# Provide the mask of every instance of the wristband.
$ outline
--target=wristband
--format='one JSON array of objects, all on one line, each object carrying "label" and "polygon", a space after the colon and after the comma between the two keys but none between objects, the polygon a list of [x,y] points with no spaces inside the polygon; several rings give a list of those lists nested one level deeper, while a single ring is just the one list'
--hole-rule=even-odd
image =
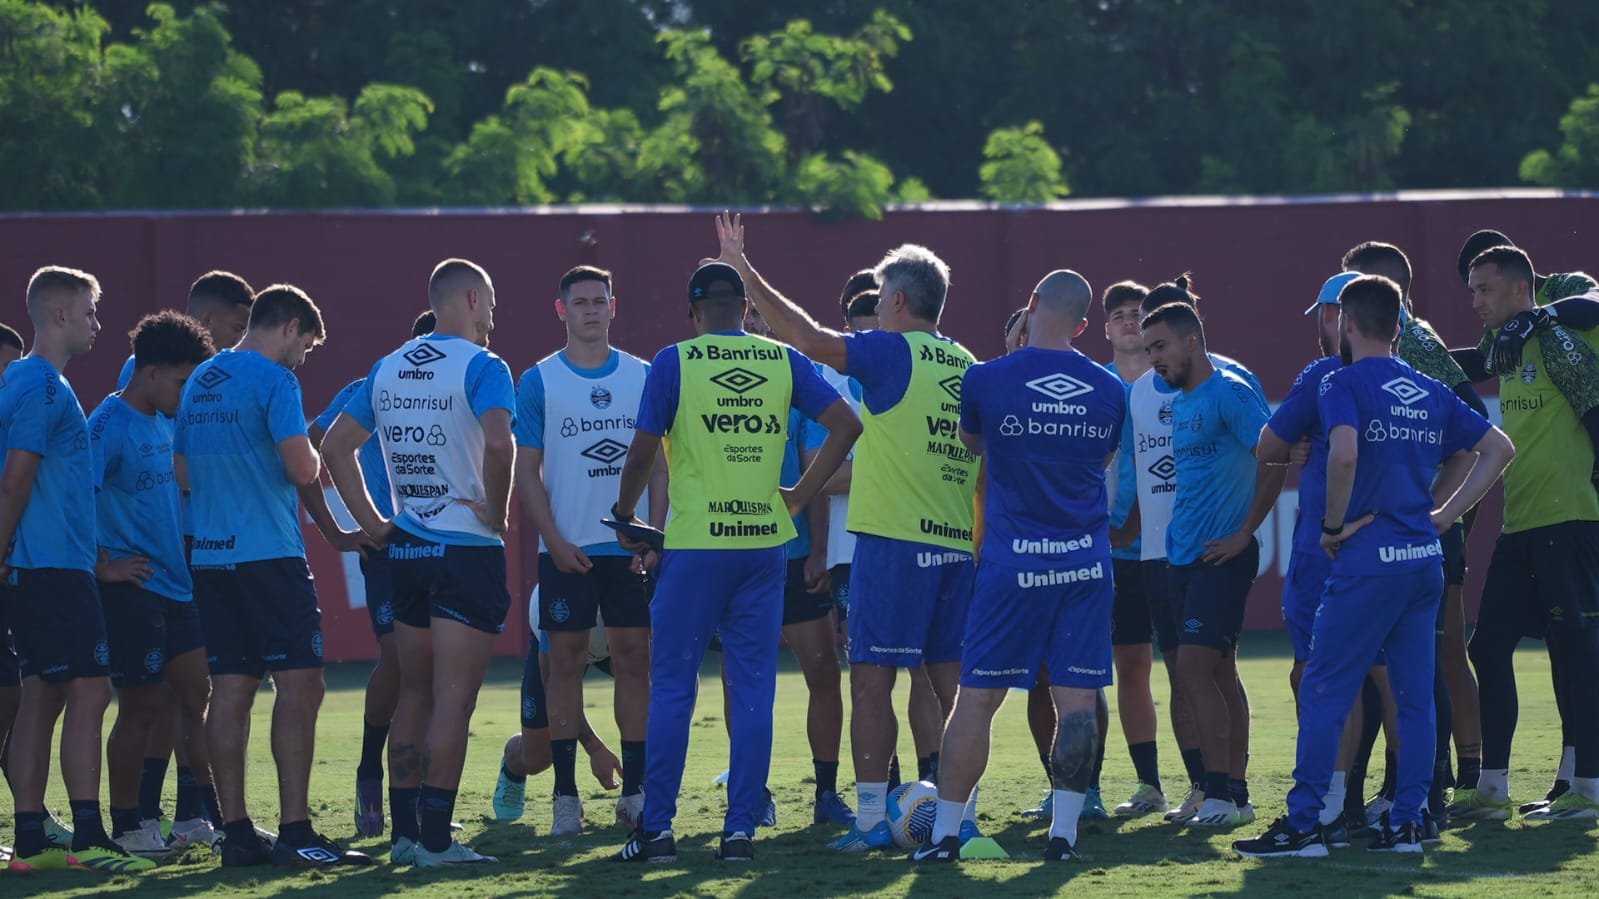
[{"label": "wristband", "polygon": [[614,503],[610,510],[611,516],[613,520],[623,522],[628,522],[633,520],[637,516],[633,513],[625,515],[620,513],[617,503]]},{"label": "wristband", "polygon": [[1342,531],[1344,526],[1341,524],[1336,527],[1329,527],[1324,520],[1321,525],[1323,534],[1331,536],[1340,534]]}]

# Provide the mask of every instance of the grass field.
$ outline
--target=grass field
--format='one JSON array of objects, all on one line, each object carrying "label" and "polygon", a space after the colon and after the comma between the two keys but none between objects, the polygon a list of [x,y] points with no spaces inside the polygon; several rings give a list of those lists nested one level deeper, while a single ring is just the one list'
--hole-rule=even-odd
[{"label": "grass field", "polygon": [[[356,899],[402,892],[420,896],[530,896],[558,893],[614,897],[670,895],[787,896],[1038,896],[1086,888],[1096,896],[1235,894],[1481,896],[1593,894],[1599,886],[1595,833],[1574,824],[1481,823],[1450,830],[1423,858],[1371,855],[1358,845],[1324,860],[1244,861],[1229,850],[1232,834],[1184,832],[1154,819],[1086,825],[1080,838],[1085,864],[1047,867],[1038,861],[1046,825],[1020,821],[1014,813],[1037,802],[1046,783],[1026,730],[1023,697],[1014,695],[996,720],[993,762],[983,784],[981,824],[1015,859],[915,869],[897,855],[838,856],[821,845],[833,832],[809,826],[811,765],[804,735],[804,685],[792,665],[781,674],[771,786],[779,800],[779,827],[761,833],[755,864],[728,867],[711,858],[724,807],[721,790],[710,783],[727,761],[720,695],[713,666],[706,669],[677,825],[680,864],[662,869],[617,865],[606,860],[625,835],[610,827],[615,794],[599,792],[580,757],[579,776],[592,826],[582,838],[542,837],[549,824],[548,773],[529,782],[529,815],[514,825],[491,824],[488,813],[502,741],[517,727],[519,667],[508,661],[495,666],[479,703],[458,814],[471,844],[502,859],[496,868],[430,873],[388,866],[296,874],[267,869],[223,872],[209,855],[198,852],[144,876],[108,879],[89,872],[58,872],[24,877],[0,874],[0,896],[72,896],[103,892],[157,896],[213,894],[288,897],[312,891]],[[1293,706],[1287,685],[1288,644],[1281,634],[1250,634],[1245,639],[1242,668],[1253,706],[1251,788],[1262,828],[1282,810],[1294,752]],[[319,730],[312,808],[320,829],[340,840],[352,835],[353,771],[359,747],[363,667],[341,666],[327,672],[330,687]],[[1512,787],[1519,801],[1541,795],[1552,775],[1559,739],[1545,656],[1536,643],[1516,658],[1523,698]],[[260,823],[275,828],[275,791],[266,739],[272,697],[265,693],[257,705],[248,794]],[[1103,781],[1107,806],[1125,798],[1135,784],[1115,717]],[[614,749],[609,680],[594,674],[585,690],[590,718]],[[1176,748],[1163,730],[1160,746],[1167,793],[1182,796]],[[10,807],[8,795],[0,800],[0,841],[9,842]],[[377,856],[388,844],[380,838],[352,844]],[[846,745],[840,784],[853,793]],[[59,781],[52,784],[50,803],[65,809]],[[902,728],[902,758],[911,758],[908,733]],[[1165,689],[1156,692],[1164,718]]]}]

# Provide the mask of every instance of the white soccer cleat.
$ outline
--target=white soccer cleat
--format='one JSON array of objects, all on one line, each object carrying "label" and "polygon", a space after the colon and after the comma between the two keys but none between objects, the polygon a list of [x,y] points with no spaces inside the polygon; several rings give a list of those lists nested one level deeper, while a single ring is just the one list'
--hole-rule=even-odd
[{"label": "white soccer cleat", "polygon": [[641,828],[644,803],[644,794],[641,792],[630,796],[619,797],[616,804],[616,822],[617,826],[630,830]]},{"label": "white soccer cleat", "polygon": [[140,829],[126,832],[113,840],[121,849],[129,854],[146,858],[161,858],[171,854],[172,850],[161,836],[159,822],[153,820],[141,823]]},{"label": "white soccer cleat", "polygon": [[568,836],[581,834],[583,829],[583,805],[580,797],[558,795],[553,798],[553,812],[550,836]]},{"label": "white soccer cleat", "polygon": [[1169,807],[1168,802],[1162,791],[1151,785],[1141,783],[1128,800],[1116,806],[1112,813],[1119,818],[1134,818],[1156,813],[1165,813]]},{"label": "white soccer cleat", "polygon": [[1239,809],[1231,799],[1213,799],[1207,798],[1193,817],[1185,822],[1187,826],[1196,827],[1219,828],[1231,827],[1241,823]]},{"label": "white soccer cleat", "polygon": [[1195,816],[1205,801],[1205,795],[1203,791],[1198,785],[1194,785],[1184,801],[1176,808],[1165,813],[1164,818],[1168,822],[1176,824],[1185,824]]},{"label": "white soccer cleat", "polygon": [[174,822],[169,843],[175,848],[186,849],[192,846],[202,846],[214,849],[221,840],[222,835],[216,831],[211,823],[201,817],[187,820]]}]

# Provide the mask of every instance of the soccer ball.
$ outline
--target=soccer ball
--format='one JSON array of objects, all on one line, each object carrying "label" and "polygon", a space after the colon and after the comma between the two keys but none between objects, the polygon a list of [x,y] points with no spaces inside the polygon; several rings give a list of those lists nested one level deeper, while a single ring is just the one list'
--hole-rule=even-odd
[{"label": "soccer ball", "polygon": [[937,813],[937,789],[934,784],[924,781],[903,783],[889,793],[886,803],[886,814],[891,834],[896,844],[902,848],[913,849],[920,846],[931,838]]}]

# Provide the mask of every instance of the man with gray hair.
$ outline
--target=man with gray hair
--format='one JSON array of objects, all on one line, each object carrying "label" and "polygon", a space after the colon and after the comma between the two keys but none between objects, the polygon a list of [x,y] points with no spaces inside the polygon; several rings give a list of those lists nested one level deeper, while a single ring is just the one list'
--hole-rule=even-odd
[{"label": "man with gray hair", "polygon": [[[752,300],[777,337],[809,357],[856,379],[862,386],[863,435],[856,451],[847,529],[858,535],[850,583],[849,652],[852,697],[851,736],[857,782],[856,826],[830,846],[841,851],[864,851],[893,845],[885,815],[889,764],[897,738],[892,693],[898,669],[925,669],[947,719],[953,704],[973,579],[973,494],[978,473],[976,457],[958,440],[962,377],[975,360],[968,350],[936,331],[949,286],[949,267],[926,247],[906,244],[890,252],[877,267],[879,330],[844,335],[826,328],[769,285],[745,258],[742,220],[724,213],[717,221],[721,260],[740,271]],[[974,803],[968,806],[963,837],[976,832]]]}]

